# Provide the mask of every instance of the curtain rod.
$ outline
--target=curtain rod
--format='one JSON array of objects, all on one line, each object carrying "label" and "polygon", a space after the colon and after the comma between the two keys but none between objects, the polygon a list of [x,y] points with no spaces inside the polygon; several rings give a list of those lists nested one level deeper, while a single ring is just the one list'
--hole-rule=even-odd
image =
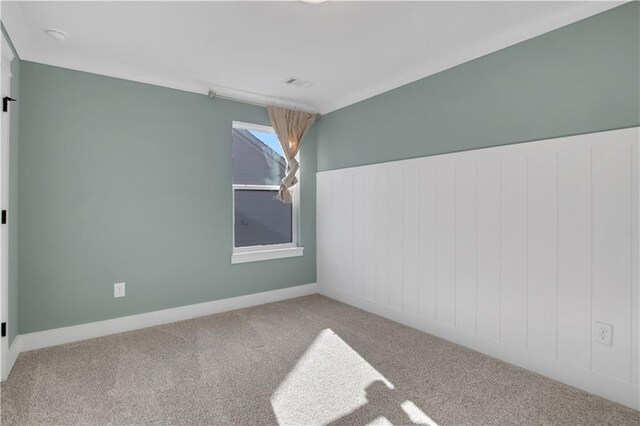
[{"label": "curtain rod", "polygon": [[[268,106],[266,102],[253,101],[234,97],[225,95],[221,95],[210,89],[209,90],[207,96],[211,99],[216,99],[216,98],[228,100],[252,105],[257,106],[264,107],[266,108]],[[309,111],[305,110],[301,110],[311,114],[316,114],[318,120],[321,116],[321,113]]]}]

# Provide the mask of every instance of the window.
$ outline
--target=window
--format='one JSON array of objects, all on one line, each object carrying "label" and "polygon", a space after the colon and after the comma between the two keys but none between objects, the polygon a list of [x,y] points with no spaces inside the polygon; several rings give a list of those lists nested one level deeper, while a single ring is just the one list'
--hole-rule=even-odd
[{"label": "window", "polygon": [[238,263],[287,257],[302,255],[303,248],[297,246],[297,220],[299,197],[298,191],[299,185],[292,188],[293,204],[284,204],[276,198],[280,182],[285,177],[286,163],[277,135],[271,127],[234,122],[232,132],[232,146],[234,241],[232,263]]}]

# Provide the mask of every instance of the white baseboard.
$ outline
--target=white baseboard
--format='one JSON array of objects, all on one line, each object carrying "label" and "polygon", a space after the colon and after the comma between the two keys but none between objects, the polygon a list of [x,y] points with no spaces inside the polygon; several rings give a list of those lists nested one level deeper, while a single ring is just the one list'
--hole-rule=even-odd
[{"label": "white baseboard", "polygon": [[455,343],[540,374],[569,385],[637,410],[640,410],[640,388],[632,384],[599,374],[593,371],[578,367],[553,359],[548,358],[477,335],[438,323],[432,320],[353,295],[326,286],[318,285],[318,292],[323,295],[353,306]]},{"label": "white baseboard", "polygon": [[312,283],[298,286],[196,304],[96,322],[36,332],[17,336],[9,349],[7,370],[10,371],[21,352],[94,338],[234,310],[318,293],[417,329],[478,351],[586,391],[635,409],[640,409],[640,389],[636,386],[584,369],[518,349],[483,337],[440,324],[428,319],[345,293],[341,291]]},{"label": "white baseboard", "polygon": [[11,345],[8,349],[6,371],[3,377],[2,376],[2,381],[5,381],[14,365],[21,350],[20,349],[21,341],[20,336],[16,336],[13,341]]},{"label": "white baseboard", "polygon": [[18,335],[11,346],[9,363],[12,367],[19,353],[32,350],[104,336],[164,324],[185,320],[208,315],[245,308],[318,293],[316,283],[302,285],[224,299],[173,308],[101,321]]}]

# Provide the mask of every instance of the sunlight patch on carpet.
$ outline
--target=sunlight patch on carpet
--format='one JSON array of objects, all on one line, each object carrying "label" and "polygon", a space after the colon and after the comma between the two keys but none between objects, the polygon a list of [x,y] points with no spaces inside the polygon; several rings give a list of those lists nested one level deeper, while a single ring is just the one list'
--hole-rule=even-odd
[{"label": "sunlight patch on carpet", "polygon": [[[271,397],[271,404],[279,425],[325,425],[340,420],[368,418],[368,424],[393,424],[382,412],[372,415],[378,405],[377,401],[388,400],[388,396],[395,392],[395,386],[372,366],[336,334],[330,329],[325,329],[319,334]],[[406,413],[406,419],[418,424],[437,425],[410,400],[400,404],[401,398],[397,404],[397,411]]]},{"label": "sunlight patch on carpet", "polygon": [[367,426],[393,426],[393,425],[386,417],[382,416],[380,416],[372,421],[372,422],[367,424]]},{"label": "sunlight patch on carpet", "polygon": [[411,401],[407,400],[401,403],[401,407],[408,416],[413,423],[418,425],[439,426],[427,415],[414,403]]},{"label": "sunlight patch on carpet", "polygon": [[325,329],[320,333],[272,396],[271,400],[274,412],[280,424],[326,424],[347,414],[368,402],[364,393],[367,386],[377,380],[383,381],[390,390],[394,386],[336,334],[331,329]]}]

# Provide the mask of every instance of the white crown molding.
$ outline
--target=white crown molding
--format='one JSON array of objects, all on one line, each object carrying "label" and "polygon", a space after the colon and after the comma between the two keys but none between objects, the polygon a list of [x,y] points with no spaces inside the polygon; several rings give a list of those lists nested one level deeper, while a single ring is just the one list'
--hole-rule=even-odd
[{"label": "white crown molding", "polygon": [[354,104],[427,77],[508,47],[590,17],[621,5],[628,1],[598,1],[584,2],[583,6],[540,21],[533,22],[528,25],[522,25],[491,38],[478,40],[475,44],[471,45],[464,49],[452,52],[447,56],[435,61],[431,60],[418,67],[413,68],[405,72],[379,82],[355,93],[347,95],[335,101],[318,106],[323,115]]},{"label": "white crown molding", "polygon": [[628,1],[604,1],[580,2],[581,6],[545,19],[523,25],[491,38],[479,40],[474,44],[435,61],[430,61],[356,92],[322,105],[310,105],[248,92],[178,75],[170,77],[165,73],[141,69],[119,63],[108,63],[90,58],[66,53],[62,54],[35,48],[30,41],[26,24],[22,16],[18,2],[2,2],[3,22],[21,59],[44,64],[174,89],[206,95],[211,88],[220,98],[231,98],[240,101],[262,105],[270,103],[322,114],[326,114],[419,80],[440,72],[581,20],[621,5]]},{"label": "white crown molding", "polygon": [[28,29],[17,1],[2,2],[1,10],[2,14],[1,19],[21,60],[32,62],[100,75],[194,93],[207,95],[211,89],[215,92],[216,97],[264,106],[270,104],[278,105],[314,113],[319,112],[315,106],[227,87],[192,78],[181,76],[168,76],[167,74],[118,63],[101,61],[90,57],[81,56],[66,52],[62,53],[48,51],[34,46],[29,38]]},{"label": "white crown molding", "polygon": [[3,33],[2,33],[1,52],[2,72],[8,74],[10,79],[13,75],[11,69],[11,64],[15,56],[12,49],[10,48],[9,43]]},{"label": "white crown molding", "polygon": [[319,111],[316,107],[279,98],[248,92],[241,90],[218,85],[191,78],[160,73],[124,64],[103,61],[92,58],[69,53],[53,52],[30,46],[26,54],[21,56],[22,60],[99,75],[147,84],[188,92],[205,95],[211,90],[215,91],[216,97],[264,106],[270,104],[279,105],[314,113]]},{"label": "white crown molding", "polygon": [[28,34],[27,27],[22,15],[18,2],[14,1],[3,1],[0,6],[0,19],[11,39],[11,41],[20,59],[23,59],[29,49],[31,42]]}]

